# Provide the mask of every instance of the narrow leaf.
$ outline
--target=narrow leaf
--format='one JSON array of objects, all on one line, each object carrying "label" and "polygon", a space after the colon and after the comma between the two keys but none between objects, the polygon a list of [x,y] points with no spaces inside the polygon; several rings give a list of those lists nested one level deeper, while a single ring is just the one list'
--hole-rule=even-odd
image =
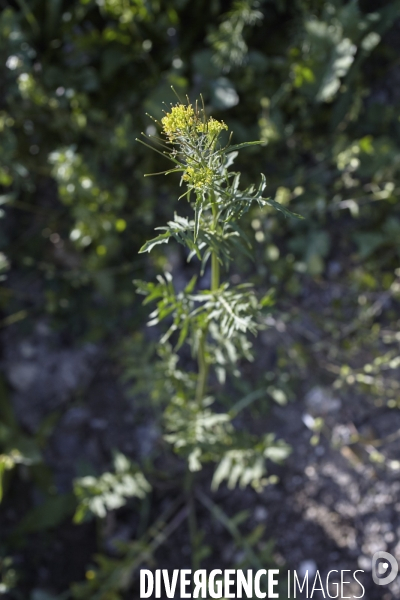
[{"label": "narrow leaf", "polygon": [[148,241],[140,248],[139,253],[150,252],[153,248],[155,246],[159,244],[168,243],[170,236],[170,232],[166,232],[166,233],[160,235],[153,239]]}]

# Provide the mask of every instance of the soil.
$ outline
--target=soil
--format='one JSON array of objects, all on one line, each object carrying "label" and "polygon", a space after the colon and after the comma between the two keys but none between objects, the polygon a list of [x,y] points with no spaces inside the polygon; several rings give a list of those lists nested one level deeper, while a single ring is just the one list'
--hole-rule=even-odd
[{"label": "soil", "polygon": [[[269,554],[270,567],[275,563],[285,574],[288,569],[312,576],[318,569],[323,581],[330,570],[364,570],[359,576],[369,600],[389,600],[400,597],[400,578],[381,588],[372,582],[371,558],[377,550],[387,550],[400,562],[400,513],[399,449],[400,413],[386,407],[377,407],[366,397],[332,390],[315,369],[304,378],[294,399],[285,406],[273,405],[270,411],[256,417],[257,433],[273,432],[292,446],[292,454],[282,467],[271,465],[270,472],[279,476],[279,482],[258,492],[249,489],[229,490],[223,486],[212,495],[209,489],[210,473],[208,467],[198,475],[196,509],[198,525],[213,553],[203,563],[205,568],[235,568],[243,558],[243,552],[220,522],[213,518],[201,499],[207,496],[230,517],[246,509],[249,515],[239,529],[246,534],[261,524],[265,527],[261,542],[255,549],[263,561],[266,542],[273,540],[274,545]],[[39,321],[29,335],[14,324],[3,331],[3,369],[9,383],[13,408],[20,427],[25,434],[34,435],[47,417],[57,415],[43,453],[58,495],[71,493],[73,478],[84,473],[87,465],[99,473],[109,470],[113,450],[118,449],[133,460],[144,460],[153,454],[158,455],[156,466],[161,469],[168,463],[168,470],[176,472],[176,480],[155,487],[150,497],[147,517],[139,514],[139,505],[134,502],[108,515],[100,528],[93,521],[79,525],[72,524],[70,515],[54,527],[25,534],[13,544],[14,564],[21,576],[15,597],[43,598],[39,593],[57,594],[67,590],[71,582],[84,580],[87,568],[94,564],[93,553],[101,551],[114,558],[118,556],[117,542],[128,542],[140,534],[144,519],[150,523],[175,503],[183,466],[174,459],[160,455],[162,444],[159,431],[151,416],[130,397],[126,386],[120,382],[119,373],[102,344],[65,345],[61,336],[50,329],[45,321]],[[176,526],[154,554],[157,568],[191,568],[188,528],[183,499],[170,517]],[[31,505],[40,505],[44,498],[33,491],[27,474],[20,468],[19,477],[13,479],[6,496],[0,522],[2,529],[9,537]],[[296,333],[277,322],[272,322],[269,330],[261,336],[253,369],[259,372],[276,359],[274,347]],[[321,416],[325,421],[319,439],[315,439],[313,424]],[[376,449],[386,458],[383,462],[370,459]],[[360,595],[360,586],[348,586],[349,595]],[[134,597],[138,587],[135,582],[127,597]],[[324,598],[321,592],[315,591],[313,598]],[[314,327],[306,322],[303,328]]]}]

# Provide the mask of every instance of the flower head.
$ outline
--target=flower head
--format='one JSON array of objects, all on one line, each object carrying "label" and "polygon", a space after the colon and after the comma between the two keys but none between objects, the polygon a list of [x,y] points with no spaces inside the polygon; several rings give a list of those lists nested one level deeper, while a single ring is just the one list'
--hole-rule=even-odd
[{"label": "flower head", "polygon": [[213,172],[211,168],[207,167],[202,167],[200,166],[196,167],[188,166],[182,178],[183,180],[188,182],[194,189],[200,190],[208,187],[212,184],[213,176]]},{"label": "flower head", "polygon": [[222,130],[228,130],[228,126],[222,121],[218,121],[212,117],[205,122],[202,122],[197,125],[197,129],[199,132],[206,133],[212,138],[214,138],[220,134]]},{"label": "flower head", "polygon": [[179,147],[173,151],[175,157],[180,156],[180,164],[184,172],[182,176],[183,181],[187,182],[190,188],[203,192],[211,187],[220,167],[220,156],[215,151],[217,139],[221,132],[228,129],[226,124],[211,117],[207,119],[204,110],[200,110],[190,104],[185,105],[180,103],[171,107],[170,111],[161,120],[164,135],[168,138],[169,142]]},{"label": "flower head", "polygon": [[182,104],[177,105],[172,107],[170,112],[166,114],[162,121],[164,133],[173,141],[177,136],[187,134],[195,123],[197,117],[191,104],[186,106]]},{"label": "flower head", "polygon": [[215,140],[222,130],[228,130],[227,126],[223,121],[219,121],[211,117],[208,119],[202,119],[199,112],[194,110],[191,104],[186,105],[180,104],[171,107],[171,111],[164,116],[161,120],[164,132],[170,141],[174,141],[185,136],[198,136],[198,134],[206,134],[209,139]]}]

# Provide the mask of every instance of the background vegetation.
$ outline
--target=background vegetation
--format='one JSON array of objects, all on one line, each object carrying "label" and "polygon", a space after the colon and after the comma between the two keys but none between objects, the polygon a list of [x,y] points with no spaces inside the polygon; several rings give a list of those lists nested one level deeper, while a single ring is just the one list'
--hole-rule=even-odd
[{"label": "background vegetation", "polygon": [[[355,468],[372,465],[382,482],[395,475],[400,467],[396,454],[397,411],[400,405],[399,382],[400,134],[399,1],[353,0],[195,0],[4,0],[0,1],[0,123],[1,245],[3,376],[0,393],[0,467],[2,497],[0,556],[0,592],[17,599],[86,598],[117,599],[136,592],[135,571],[142,563],[182,567],[194,552],[178,554],[187,542],[188,499],[182,481],[182,464],[162,438],[163,414],[162,374],[157,374],[152,333],[144,327],[147,315],[131,281],[169,269],[184,287],[193,274],[184,254],[172,243],[149,256],[137,252],[156,227],[165,224],[177,208],[179,176],[143,178],[143,174],[168,168],[167,162],[134,140],[143,132],[156,132],[147,112],[160,119],[163,103],[176,102],[171,87],[194,100],[202,92],[208,112],[234,130],[234,144],[259,139],[264,143],[241,152],[235,165],[247,185],[266,174],[268,196],[306,218],[286,219],[271,209],[254,207],[243,224],[254,245],[254,260],[236,260],[231,282],[252,281],[261,293],[274,290],[275,303],[255,346],[255,360],[239,381],[220,394],[224,411],[245,397],[246,408],[237,426],[251,432],[279,430],[274,403],[290,412],[310,390],[322,397],[317,411],[306,411],[307,448],[332,447]],[[235,564],[252,565],[291,560],[283,550],[274,555],[268,530],[248,525],[242,508],[257,505],[256,492],[239,491],[234,503],[210,492],[208,466],[197,487],[202,535],[196,542],[197,560],[214,564],[229,536],[241,553]],[[329,421],[337,395],[346,411],[345,432]],[[383,413],[394,424],[387,440],[373,429],[374,419]],[[222,527],[219,545],[213,544],[213,522]],[[286,442],[296,445],[296,435],[287,431]],[[285,467],[270,473],[284,477]]]}]

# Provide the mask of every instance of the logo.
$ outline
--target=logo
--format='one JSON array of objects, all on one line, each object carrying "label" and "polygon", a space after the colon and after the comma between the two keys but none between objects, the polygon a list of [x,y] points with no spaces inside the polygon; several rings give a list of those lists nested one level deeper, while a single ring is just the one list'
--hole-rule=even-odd
[{"label": "logo", "polygon": [[397,575],[399,569],[397,561],[393,555],[384,551],[379,551],[374,554],[372,561],[372,575],[374,583],[381,586],[393,582]]}]

